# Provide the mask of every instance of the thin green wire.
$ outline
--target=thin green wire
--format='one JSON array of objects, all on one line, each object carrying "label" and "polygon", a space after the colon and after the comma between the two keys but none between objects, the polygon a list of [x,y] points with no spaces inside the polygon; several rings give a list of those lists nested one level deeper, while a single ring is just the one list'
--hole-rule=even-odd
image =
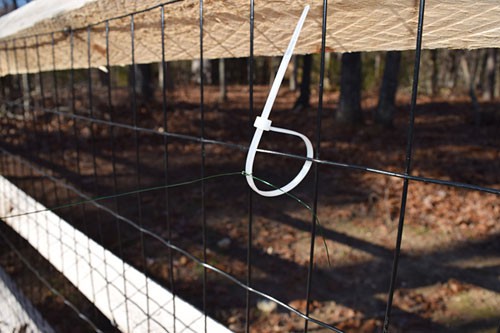
[{"label": "thin green wire", "polygon": [[112,195],[101,196],[62,205],[50,208],[43,209],[0,217],[1,220],[35,214],[43,212],[51,211],[51,212],[84,204],[94,202],[110,199],[127,196],[135,194],[154,191],[164,189],[179,187],[194,184],[206,180],[211,180],[219,178],[239,175],[248,176],[262,183],[275,189],[281,190],[284,194],[297,202],[310,211],[319,227],[319,231],[323,241],[329,266],[331,267],[331,263],[330,256],[325,236],[323,234],[319,218],[312,208],[302,200],[296,196],[288,192],[283,191],[275,185],[265,180],[259,178],[251,174],[246,173],[244,170],[239,172],[224,173],[188,181],[173,184],[151,187],[121,193]]},{"label": "thin green wire", "polygon": [[308,210],[310,211],[318,225],[319,229],[318,230],[323,241],[323,242],[326,252],[329,267],[332,267],[328,248],[325,237],[322,230],[323,229],[320,223],[320,221],[317,215],[311,207],[306,203],[302,200],[296,196],[288,192],[286,192],[282,190],[275,185],[270,183],[251,174],[249,174],[244,171],[240,172],[246,176],[250,176],[254,179],[258,181],[275,189],[277,189],[284,193],[287,196],[295,200],[296,201]]},{"label": "thin green wire", "polygon": [[68,203],[50,208],[42,209],[29,212],[5,216],[0,218],[3,219],[17,217],[39,213],[49,211],[53,211],[76,206],[83,204],[110,199],[127,196],[140,193],[149,192],[162,189],[173,188],[193,184],[199,182],[203,180],[208,180],[228,176],[241,175],[241,172],[235,172],[231,173],[226,173],[210,176],[203,178],[172,184],[152,187],[144,188],[132,191],[125,192],[117,194],[96,197],[72,203]]}]

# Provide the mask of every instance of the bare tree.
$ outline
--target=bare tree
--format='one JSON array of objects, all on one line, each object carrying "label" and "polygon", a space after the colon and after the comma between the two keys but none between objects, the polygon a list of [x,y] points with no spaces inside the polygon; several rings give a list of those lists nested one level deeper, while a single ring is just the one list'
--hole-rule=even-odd
[{"label": "bare tree", "polygon": [[225,60],[223,59],[219,59],[218,67],[219,81],[219,102],[223,102],[227,101],[227,86],[226,81],[225,64]]},{"label": "bare tree", "polygon": [[474,121],[476,125],[480,125],[481,117],[480,112],[480,108],[477,97],[476,92],[476,75],[478,66],[476,58],[476,64],[471,72],[469,63],[473,62],[474,58],[472,53],[469,51],[466,53],[462,53],[460,60],[460,64],[468,90],[472,105]]},{"label": "bare tree", "polygon": [[298,60],[296,55],[292,56],[291,65],[292,63],[292,72],[290,76],[289,83],[289,90],[292,91],[296,91],[297,87],[297,74]]},{"label": "bare tree", "polygon": [[380,90],[378,106],[375,111],[375,123],[392,128],[395,110],[395,99],[398,86],[398,81],[401,58],[401,51],[391,51],[386,53],[384,71],[382,83]]},{"label": "bare tree", "polygon": [[154,97],[153,82],[152,72],[152,68],[151,64],[135,64],[132,69],[134,70],[135,74],[135,90],[140,93],[144,101],[148,102]]},{"label": "bare tree", "polygon": [[361,106],[361,85],[362,87],[361,70],[362,64],[361,59],[361,55],[358,51],[353,53],[345,53],[342,55],[341,66],[341,72],[340,97],[339,106],[336,115],[336,120],[340,123],[352,125],[361,124],[363,121]]},{"label": "bare tree", "polygon": [[431,91],[432,97],[436,97],[438,95],[439,89],[439,76],[438,55],[438,51],[439,50],[435,49],[430,51],[431,53],[432,72],[431,75]]},{"label": "bare tree", "polygon": [[497,56],[497,49],[487,49],[485,56],[486,57],[485,64],[485,80],[484,85],[483,98],[487,100],[493,100],[495,96],[496,76],[496,71],[498,63]]},{"label": "bare tree", "polygon": [[197,83],[201,83],[201,76],[200,74],[201,68],[203,64],[203,72],[204,83],[207,84],[211,84],[212,82],[211,68],[212,64],[210,60],[208,59],[203,59],[203,63],[202,65],[201,63],[199,59],[196,59],[191,61],[191,74],[192,80],[196,82]]},{"label": "bare tree", "polygon": [[300,87],[300,94],[294,105],[294,110],[298,111],[299,110],[310,106],[310,98],[311,92],[310,87],[311,81],[312,59],[312,54],[308,54],[303,56],[303,64],[302,77]]}]

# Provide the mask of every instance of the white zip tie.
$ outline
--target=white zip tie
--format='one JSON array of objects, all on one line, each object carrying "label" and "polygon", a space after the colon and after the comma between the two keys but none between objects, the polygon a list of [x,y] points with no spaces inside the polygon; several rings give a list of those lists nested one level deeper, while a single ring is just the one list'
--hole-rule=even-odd
[{"label": "white zip tie", "polygon": [[[245,168],[246,178],[249,185],[254,191],[263,196],[270,197],[278,196],[287,193],[298,185],[306,176],[312,164],[313,152],[313,147],[311,141],[303,134],[290,130],[271,126],[272,122],[268,119],[270,114],[290,60],[294,49],[310,7],[306,5],[295,29],[287,49],[284,55],[272,86],[267,100],[263,110],[261,116],[257,116],[254,125],[256,129],[248,151]],[[305,143],[306,149],[306,157],[310,160],[306,160],[302,168],[295,178],[286,185],[280,188],[272,190],[262,190],[258,189],[254,182],[252,174],[255,157],[263,132],[264,131],[270,131],[299,137]]]}]

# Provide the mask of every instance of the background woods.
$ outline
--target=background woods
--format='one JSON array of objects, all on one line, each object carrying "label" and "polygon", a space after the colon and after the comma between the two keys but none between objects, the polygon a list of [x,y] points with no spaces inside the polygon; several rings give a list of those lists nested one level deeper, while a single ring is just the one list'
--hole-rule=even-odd
[{"label": "background woods", "polygon": [[[325,90],[333,96],[339,95],[339,101],[333,105],[333,116],[338,122],[355,125],[376,123],[391,128],[395,112],[404,105],[399,97],[408,96],[411,91],[414,52],[408,51],[380,52],[343,54],[329,53],[326,57]],[[480,102],[489,102],[499,96],[500,87],[497,83],[500,73],[498,62],[498,53],[496,49],[474,50],[424,50],[423,56],[419,94],[432,100],[452,100],[468,96],[471,107],[467,119],[477,121],[480,116]],[[312,99],[317,98],[311,91],[317,92],[317,87],[319,80],[319,55],[298,55],[290,65],[281,92],[293,92],[296,96],[295,106],[290,110],[299,111],[309,108]],[[241,58],[235,59],[226,59],[205,60],[203,67],[204,84],[219,88],[220,102],[227,102],[228,86],[240,86],[248,83],[248,59]],[[177,85],[199,84],[199,61],[195,60],[191,62],[183,61],[167,63],[166,87],[171,90]],[[154,98],[153,89],[159,89],[162,85],[162,71],[158,64],[135,65],[135,78],[136,90],[149,99]],[[272,85],[280,58],[266,57],[256,57],[254,65],[256,69],[254,80],[255,85]],[[133,70],[117,69],[113,78],[116,85],[128,85]],[[376,100],[377,106],[363,106],[362,100]]]},{"label": "background woods", "polygon": [[[358,126],[376,124],[391,128],[395,114],[403,105],[401,97],[410,95],[413,70],[414,51],[391,51],[347,54],[328,53],[326,57],[325,90],[334,96],[339,93],[338,102],[334,102],[332,115],[338,122]],[[480,102],[490,102],[499,96],[500,87],[497,83],[500,73],[498,62],[498,53],[496,49],[482,49],[478,50],[424,50],[421,68],[421,77],[419,89],[420,96],[427,97],[431,100],[452,100],[468,96],[471,108],[465,116],[467,121],[472,121],[478,125],[481,121],[481,111]],[[317,98],[311,91],[317,92],[317,87],[319,80],[319,55],[299,55],[291,62],[285,79],[289,81],[281,87],[282,93],[288,91],[296,94],[296,100],[292,111],[302,111],[310,107],[311,99]],[[227,85],[246,85],[248,78],[248,59],[221,59],[219,60],[205,60],[204,68],[205,84],[219,87],[221,102],[227,101]],[[192,66],[185,62],[168,63],[168,85],[171,90],[175,84],[199,83],[199,62],[193,61]],[[254,83],[258,85],[271,85],[279,63],[279,58],[265,57],[257,57],[254,64],[256,68]],[[139,77],[158,77],[158,65],[140,65],[135,69],[148,72],[157,71],[156,75],[146,74]],[[159,86],[161,81],[152,80],[147,87],[152,85]],[[370,105],[361,101],[376,100],[376,106]],[[146,88],[142,86],[137,88],[142,91]]]},{"label": "background woods", "polygon": [[[339,95],[333,109],[334,117],[340,123],[359,126],[374,123],[390,129],[393,124],[393,118],[399,104],[397,96],[406,96],[410,93],[413,70],[414,51],[390,51],[346,54],[326,53],[325,91]],[[425,96],[435,100],[468,96],[471,106],[467,119],[479,126],[482,117],[480,102],[491,101],[500,95],[499,75],[500,69],[497,49],[459,50],[424,50],[419,91],[421,96]],[[297,94],[293,110],[298,111],[310,106],[312,90],[316,91],[319,79],[319,55],[298,55],[293,58],[286,76],[288,84],[283,85],[282,91],[288,90]],[[204,84],[219,86],[220,102],[227,101],[227,85],[245,85],[248,81],[248,59],[228,59],[203,60]],[[112,77],[117,85],[126,85],[134,81],[137,91],[148,100],[154,99],[154,90],[162,86],[163,72],[158,64],[136,64],[132,69],[118,69]],[[183,61],[168,63],[166,85],[171,91],[177,85],[191,84],[199,83],[199,71],[201,67],[198,59],[191,62]],[[254,84],[271,86],[280,58],[268,57],[256,57],[254,61],[255,71]],[[5,14],[32,0],[3,0],[0,4],[0,15]],[[363,107],[362,101],[367,99],[376,100],[376,106]],[[100,83],[105,84],[106,75],[95,73],[102,78]],[[68,75],[63,73],[57,73],[61,78]]]}]

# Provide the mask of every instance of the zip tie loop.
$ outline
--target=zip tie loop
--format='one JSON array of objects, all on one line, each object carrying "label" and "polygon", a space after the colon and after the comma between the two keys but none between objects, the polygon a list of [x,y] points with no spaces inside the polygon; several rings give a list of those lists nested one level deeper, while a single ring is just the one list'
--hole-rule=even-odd
[{"label": "zip tie loop", "polygon": [[[247,182],[254,191],[263,196],[270,197],[275,197],[287,193],[301,183],[306,176],[312,164],[313,152],[313,147],[311,141],[303,134],[290,130],[271,126],[272,121],[268,119],[270,115],[273,106],[297,41],[310,7],[307,5],[304,9],[293,34],[287,49],[284,55],[272,86],[267,100],[263,110],[261,116],[257,116],[254,125],[256,129],[248,151],[245,168]],[[305,143],[306,149],[306,157],[308,158],[299,172],[288,184],[280,188],[272,190],[262,190],[258,189],[252,176],[254,161],[262,135],[264,131],[270,131],[298,137]]]}]

